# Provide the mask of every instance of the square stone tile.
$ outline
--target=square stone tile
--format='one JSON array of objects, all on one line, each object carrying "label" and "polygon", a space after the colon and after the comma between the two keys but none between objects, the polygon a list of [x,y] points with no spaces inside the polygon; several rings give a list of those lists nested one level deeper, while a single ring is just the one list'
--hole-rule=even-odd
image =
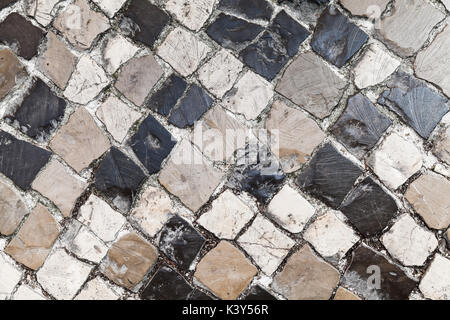
[{"label": "square stone tile", "polygon": [[110,28],[109,20],[102,13],[92,10],[87,0],[76,0],[61,11],[53,23],[53,26],[64,35],[67,40],[76,48],[82,50],[89,49],[98,35],[104,32]]},{"label": "square stone tile", "polygon": [[209,17],[212,12],[214,4],[216,3],[216,0],[202,0],[198,1],[182,0],[168,0],[165,4],[165,8],[178,20],[185,26],[192,30],[197,31],[200,29]]},{"label": "square stone tile", "polygon": [[425,274],[420,283],[419,288],[426,298],[437,300],[448,300],[450,297],[450,276],[447,270],[449,270],[450,266],[450,260],[446,258],[440,254],[436,254],[430,266],[427,270]]},{"label": "square stone tile", "polygon": [[289,173],[296,171],[309,159],[314,149],[326,138],[324,133],[314,120],[310,119],[302,112],[296,109],[286,106],[286,104],[277,99],[273,104],[269,116],[266,121],[265,126],[271,135],[271,147],[272,153],[278,157],[284,172]]},{"label": "square stone tile", "polygon": [[79,107],[70,117],[67,123],[61,127],[53,138],[50,143],[50,148],[67,162],[75,171],[79,172],[90,165],[91,162],[98,158],[107,151],[110,145],[109,141],[95,123],[93,118],[84,107]]},{"label": "square stone tile", "polygon": [[408,215],[404,215],[394,224],[390,230],[383,235],[382,240],[383,244],[388,250],[391,255],[400,261],[406,266],[423,265],[430,254],[436,249],[438,242],[434,234],[417,224],[412,217]]},{"label": "square stone tile", "polygon": [[242,201],[228,189],[217,198],[213,201],[211,209],[201,215],[197,222],[206,229],[214,234],[219,238],[233,240],[241,230],[251,219],[254,215],[253,211]]},{"label": "square stone tile", "polygon": [[105,63],[105,68],[108,73],[113,74],[118,70],[121,65],[125,63],[133,57],[139,51],[139,47],[134,44],[126,38],[119,34],[118,34],[108,40],[103,51],[103,59]]},{"label": "square stone tile", "polygon": [[146,105],[150,109],[164,116],[168,116],[170,112],[177,103],[182,96],[186,89],[188,85],[184,79],[180,77],[175,74],[171,74],[164,82],[160,88],[151,96]]},{"label": "square stone tile", "polygon": [[[53,19],[56,13],[55,6],[61,0],[26,0],[25,2],[27,15],[32,17],[40,24],[45,27],[49,25]],[[17,0],[5,0],[8,2],[12,2]]]},{"label": "square stone tile", "polygon": [[4,253],[0,253],[0,300],[6,299],[13,291],[16,286],[19,282],[22,276],[22,274],[17,268],[7,261],[3,254]]},{"label": "square stone tile", "polygon": [[86,104],[95,98],[110,82],[106,74],[102,68],[96,64],[94,60],[87,55],[83,55],[79,60],[64,92],[64,96],[68,99],[79,104]]},{"label": "square stone tile", "polygon": [[188,76],[194,72],[199,67],[200,63],[207,55],[211,50],[207,44],[195,35],[179,27],[171,31],[162,44],[158,48],[157,53],[179,73],[184,76]]},{"label": "square stone tile", "polygon": [[245,116],[247,120],[252,120],[257,118],[261,112],[265,109],[272,98],[274,93],[270,84],[265,80],[251,71],[247,71],[242,78],[239,79],[235,86],[223,100],[223,106],[229,110],[237,114],[241,114]]},{"label": "square stone tile", "polygon": [[276,91],[318,118],[322,119],[328,116],[339,102],[341,98],[347,83],[342,77],[338,75],[322,60],[317,55],[312,52],[301,53],[288,67],[276,87]]},{"label": "square stone tile", "polygon": [[198,74],[199,81],[204,85],[206,89],[213,93],[216,97],[221,98],[225,93],[231,89],[243,67],[242,63],[230,53],[226,50],[222,49],[212,58],[199,69]]},{"label": "square stone tile", "polygon": [[140,113],[127,106],[124,102],[117,97],[113,95],[105,100],[99,107],[96,112],[97,117],[103,122],[109,132],[117,142],[122,142],[126,136],[131,126],[141,117]]},{"label": "square stone tile", "polygon": [[282,271],[276,275],[272,284],[272,288],[277,292],[281,294],[290,300],[327,300],[331,297],[332,293],[339,281],[339,272],[333,267],[315,255],[309,246],[305,245],[297,252],[292,255],[288,260]]},{"label": "square stone tile", "polygon": [[94,263],[99,263],[103,258],[106,254],[108,250],[107,246],[95,235],[86,227],[79,222],[74,220],[69,226],[64,235],[64,239],[62,240],[66,243],[66,248],[76,255],[80,259],[88,260]]},{"label": "square stone tile", "polygon": [[295,233],[301,232],[309,220],[315,213],[315,208],[301,195],[289,185],[285,185],[274,197],[268,205],[267,212],[272,219],[273,219],[284,228],[290,232]]},{"label": "square stone tile", "polygon": [[118,233],[127,220],[122,215],[114,210],[104,201],[98,197],[92,194],[82,206],[80,207],[77,219],[87,227],[102,240],[105,242],[109,242],[115,240]]},{"label": "square stone tile", "polygon": [[265,0],[253,0],[249,1],[245,0],[220,0],[218,7],[220,10],[225,11],[232,13],[236,15],[244,15],[247,19],[256,20],[254,19],[260,20],[269,21],[271,17],[274,10],[270,2]]},{"label": "square stone tile", "polygon": [[74,300],[87,300],[85,301],[99,300],[103,301],[108,300],[117,300],[119,297],[108,285],[104,280],[98,276],[88,282],[87,282],[83,288],[80,292],[75,298]]},{"label": "square stone tile", "polygon": [[235,300],[249,284],[258,271],[246,258],[243,253],[227,241],[221,241],[217,246],[206,254],[201,260],[197,266],[194,277],[220,298],[224,300]]},{"label": "square stone tile", "polygon": [[24,217],[29,211],[24,201],[23,197],[19,193],[4,182],[0,180],[0,234],[2,235],[9,236],[14,233]]},{"label": "square stone tile", "polygon": [[317,218],[312,225],[310,225],[302,237],[309,242],[323,257],[332,262],[337,263],[359,239],[355,232],[347,224],[337,217],[336,213],[331,210]]},{"label": "square stone tile", "polygon": [[93,2],[97,4],[103,11],[108,17],[112,18],[116,13],[116,12],[120,10],[124,4],[125,4],[126,0],[93,0]]},{"label": "square stone tile", "polygon": [[172,154],[165,166],[161,171],[159,177],[159,181],[168,191],[176,196],[190,209],[195,212],[206,203],[221,181],[224,174],[206,161],[203,156],[198,150],[194,148],[190,142],[186,140],[182,140]]},{"label": "square stone tile", "polygon": [[429,227],[435,229],[446,229],[450,224],[450,217],[448,209],[450,205],[450,198],[441,196],[450,193],[450,182],[443,176],[428,171],[422,175],[416,180],[410,184],[405,194],[405,197],[415,210],[424,220]]},{"label": "square stone tile", "polygon": [[[403,184],[406,180],[420,169],[423,163],[422,155],[413,142],[408,141],[398,134],[392,132],[370,156],[368,160],[368,163],[377,175],[385,184],[393,189],[396,189]],[[408,154],[408,158],[404,156]]]},{"label": "square stone tile", "polygon": [[338,208],[340,204],[353,186],[357,178],[361,175],[362,171],[358,166],[345,157],[335,149],[331,143],[326,143],[315,155],[304,170],[298,176],[295,183],[303,190],[318,198],[334,209]]},{"label": "square stone tile", "polygon": [[46,46],[43,52],[39,57],[37,63],[38,69],[42,72],[60,88],[64,89],[69,80],[70,77],[75,68],[77,59],[71,51],[66,46],[63,41],[58,38],[53,32],[48,32],[46,40]]},{"label": "square stone tile", "polygon": [[162,68],[151,54],[137,58],[132,58],[121,68],[115,87],[126,97],[135,104],[139,106],[143,104],[147,96],[152,88],[163,74]]},{"label": "square stone tile", "polygon": [[157,260],[158,252],[156,248],[135,233],[134,232],[123,235],[109,250],[107,256],[102,265],[102,272],[113,282],[130,290],[134,290]]},{"label": "square stone tile", "polygon": [[87,279],[93,267],[90,265],[80,261],[67,254],[63,249],[57,249],[50,255],[43,266],[37,273],[37,280],[47,292],[57,299],[62,300],[71,300],[75,295]]},{"label": "square stone tile", "polygon": [[52,159],[46,167],[40,173],[32,183],[32,188],[51,200],[60,210],[65,217],[69,217],[71,213],[76,201],[85,190],[88,184],[79,177],[69,173],[67,169],[58,161],[56,159]]},{"label": "square stone tile", "polygon": [[24,81],[27,74],[23,64],[20,62],[13,52],[8,49],[0,50],[0,58],[2,62],[0,66],[0,74],[3,80],[0,84],[0,100],[7,96],[12,89],[13,89],[15,85]]},{"label": "square stone tile", "polygon": [[258,215],[246,232],[239,237],[238,240],[239,245],[249,254],[265,274],[271,275],[278,267],[289,252],[289,251],[295,243],[293,240],[280,231],[270,222],[262,216]]}]

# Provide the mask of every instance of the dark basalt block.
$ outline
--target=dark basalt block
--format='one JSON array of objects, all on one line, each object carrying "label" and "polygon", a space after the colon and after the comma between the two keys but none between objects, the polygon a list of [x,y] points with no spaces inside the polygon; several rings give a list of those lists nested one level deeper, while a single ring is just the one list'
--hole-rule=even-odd
[{"label": "dark basalt block", "polygon": [[145,44],[151,48],[164,28],[170,22],[170,17],[163,10],[152,4],[147,0],[133,0],[124,13],[124,18],[121,23],[121,27],[128,29],[127,31],[131,32],[130,37]]},{"label": "dark basalt block", "polygon": [[207,300],[212,300],[212,298],[206,294],[201,291],[197,289],[194,289],[189,295],[187,300]]},{"label": "dark basalt block", "polygon": [[259,19],[269,21],[271,17],[273,12],[273,8],[268,1],[264,0],[221,0],[218,7],[221,10],[228,11],[234,13],[241,14],[249,19]]},{"label": "dark basalt block", "polygon": [[167,222],[161,232],[159,243],[160,250],[168,256],[172,260],[180,266],[183,270],[187,270],[203,246],[206,241],[203,236],[188,223],[178,216],[174,216]]},{"label": "dark basalt block", "polygon": [[263,27],[256,24],[250,23],[242,19],[221,13],[211,25],[207,28],[206,33],[214,40],[226,48],[233,49],[239,49],[256,38],[259,33],[263,31]]},{"label": "dark basalt block", "polygon": [[269,201],[274,194],[278,192],[285,178],[285,176],[277,159],[270,153],[266,147],[261,147],[247,146],[241,157],[239,155],[233,174],[230,179],[228,184],[231,188],[247,192],[253,195],[259,201],[265,203]]},{"label": "dark basalt block", "polygon": [[141,295],[142,299],[149,300],[187,300],[192,292],[193,290],[192,288],[181,275],[169,267],[165,265],[161,266],[156,273],[147,285],[143,291]]},{"label": "dark basalt block", "polygon": [[375,235],[383,230],[397,213],[398,208],[394,200],[376,183],[369,177],[361,182],[355,189],[350,192],[340,209],[350,221],[361,233],[367,237]]},{"label": "dark basalt block", "polygon": [[242,60],[257,73],[269,80],[272,80],[289,60],[292,57],[296,54],[300,45],[311,33],[288,15],[285,11],[281,11],[275,18],[268,30],[254,43],[245,48],[240,54]]},{"label": "dark basalt block", "polygon": [[359,27],[352,23],[337,9],[329,6],[322,14],[318,20],[312,40],[311,45],[312,49],[328,61],[338,67],[342,67],[363,45],[368,39],[368,35],[359,28]]},{"label": "dark basalt block", "polygon": [[150,109],[164,116],[168,116],[173,107],[175,106],[180,98],[186,90],[187,84],[183,79],[174,74],[172,74],[164,83],[160,89],[151,97],[147,105]]},{"label": "dark basalt block", "polygon": [[65,100],[56,96],[46,84],[42,80],[37,79],[30,91],[28,96],[24,99],[22,104],[12,117],[8,118],[13,121],[17,120],[21,126],[22,131],[32,138],[45,138],[46,135],[50,134],[52,130],[56,129],[58,123],[63,118],[66,106]]},{"label": "dark basalt block", "polygon": [[211,106],[214,100],[206,93],[207,92],[198,86],[199,85],[193,84],[188,90],[185,96],[181,101],[178,108],[174,109],[171,114],[169,120],[170,123],[180,128],[185,128],[193,125]]},{"label": "dark basalt block", "polygon": [[44,35],[43,31],[39,28],[30,23],[30,22],[20,15],[16,13],[11,13],[0,25],[0,42],[11,47],[16,48],[18,55],[28,60],[37,54],[37,50],[40,42]]},{"label": "dark basalt block", "polygon": [[386,106],[396,113],[404,122],[408,124],[424,139],[428,139],[431,133],[446,113],[450,110],[448,100],[443,96],[429,88],[424,81],[419,80],[408,74],[401,71],[397,71],[387,84],[390,89],[383,92],[378,101],[381,104]]},{"label": "dark basalt block", "polygon": [[[416,287],[416,282],[408,277],[402,270],[395,265],[391,263],[382,255],[364,246],[360,246],[353,253],[352,261],[349,267],[346,271],[343,278],[343,283],[352,288],[360,295],[365,298],[371,300],[407,300],[411,292]],[[377,284],[377,276],[379,276],[380,281]]]},{"label": "dark basalt block", "polygon": [[40,170],[48,161],[51,155],[49,151],[35,146],[27,142],[17,139],[8,133],[0,130],[0,172],[10,179],[23,190],[28,190],[31,184]]},{"label": "dark basalt block", "polygon": [[167,157],[176,143],[176,141],[172,136],[153,116],[149,115],[141,124],[136,134],[131,137],[129,143],[137,157],[148,170],[150,174],[156,173],[160,170],[162,161]]},{"label": "dark basalt block", "polygon": [[0,10],[4,8],[17,1],[18,0],[0,0]]},{"label": "dark basalt block", "polygon": [[379,112],[373,104],[363,94],[357,94],[349,98],[346,109],[335,124],[331,127],[331,132],[336,136],[338,140],[344,144],[349,151],[359,157],[361,157],[368,151],[372,149],[387,129],[391,124],[389,118]]},{"label": "dark basalt block", "polygon": [[318,151],[311,161],[306,169],[300,174],[296,180],[296,184],[303,190],[318,198],[333,208],[337,209],[347,194],[352,188],[356,179],[361,175],[362,170],[348,159],[342,155],[329,143]]},{"label": "dark basalt block", "polygon": [[101,162],[95,173],[95,179],[94,186],[99,190],[106,194],[122,211],[128,211],[133,201],[133,199],[139,187],[143,182],[145,180],[146,176],[142,169],[116,147],[112,147]]},{"label": "dark basalt block", "polygon": [[250,289],[249,293],[242,299],[244,300],[277,300],[275,297],[259,286],[254,286],[254,287]]}]

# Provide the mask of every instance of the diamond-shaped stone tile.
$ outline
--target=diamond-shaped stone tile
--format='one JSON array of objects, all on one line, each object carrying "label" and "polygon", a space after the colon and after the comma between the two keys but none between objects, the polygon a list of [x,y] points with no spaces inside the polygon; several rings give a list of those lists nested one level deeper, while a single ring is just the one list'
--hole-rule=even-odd
[{"label": "diamond-shaped stone tile", "polygon": [[[33,17],[37,22],[43,26],[47,26],[51,23],[56,13],[55,6],[60,0],[25,0],[26,9],[27,15]],[[16,0],[2,0],[0,3],[11,2]]]},{"label": "diamond-shaped stone tile", "polygon": [[190,295],[193,290],[191,286],[186,281],[183,277],[171,268],[165,265],[158,269],[156,273],[149,282],[142,293],[141,297],[146,300],[188,300]]},{"label": "diamond-shaped stone tile", "polygon": [[15,190],[2,181],[0,181],[0,234],[8,236],[14,233],[17,228],[20,224],[25,215],[28,214],[28,209],[26,205],[22,196]]},{"label": "diamond-shaped stone tile", "polygon": [[139,47],[137,46],[127,39],[119,34],[109,39],[103,51],[103,58],[105,65],[106,71],[111,74],[115,73],[119,68],[123,64],[129,60],[139,51]]},{"label": "diamond-shaped stone tile", "polygon": [[227,11],[236,15],[243,15],[248,19],[269,21],[272,15],[274,9],[273,8],[269,1],[263,0],[220,0],[218,8],[223,11]]},{"label": "diamond-shaped stone tile", "polygon": [[312,52],[307,52],[299,55],[288,67],[276,87],[276,91],[283,95],[318,118],[322,119],[330,115],[330,114],[341,98],[347,83],[342,77],[338,75],[322,60],[317,55]]},{"label": "diamond-shaped stone tile", "polygon": [[93,2],[97,4],[105,13],[110,18],[114,16],[116,12],[120,10],[123,5],[125,4],[126,0],[93,0]]},{"label": "diamond-shaped stone tile", "polygon": [[249,284],[253,277],[257,274],[258,270],[247,260],[243,253],[227,241],[221,241],[215,248],[210,251],[202,258],[197,266],[194,277],[220,298],[226,300],[235,300],[240,294]]},{"label": "diamond-shaped stone tile", "polygon": [[436,255],[421,281],[419,287],[424,296],[430,299],[437,300],[448,300],[450,297],[450,277],[448,271],[450,267],[450,260],[439,254]]},{"label": "diamond-shaped stone tile", "polygon": [[212,12],[216,0],[203,0],[199,1],[181,0],[168,0],[165,4],[166,10],[170,12],[174,17],[187,27],[192,30],[197,31],[201,28],[208,18]]},{"label": "diamond-shaped stone tile", "polygon": [[18,59],[9,49],[0,50],[0,59],[2,63],[0,65],[0,75],[2,79],[0,86],[0,99],[3,99],[13,88],[17,83],[24,81],[27,74],[22,63]]},{"label": "diamond-shaped stone tile", "polygon": [[318,151],[309,163],[305,170],[297,178],[296,183],[300,188],[318,198],[333,208],[337,208],[344,199],[347,194],[353,186],[355,181],[361,174],[362,170],[348,159],[341,154],[329,143],[328,143]]},{"label": "diamond-shaped stone tile", "polygon": [[179,100],[185,91],[187,87],[186,81],[175,74],[171,74],[165,81],[162,85],[150,98],[146,106],[152,110],[155,111],[164,116],[168,116],[173,107],[177,104]]},{"label": "diamond-shaped stone tile", "polygon": [[203,236],[187,222],[178,216],[175,216],[168,220],[163,228],[159,240],[159,249],[178,265],[182,270],[187,270],[205,243],[205,240]]},{"label": "diamond-shaped stone tile", "polygon": [[66,243],[66,248],[78,257],[82,259],[88,260],[94,263],[99,263],[107,253],[108,249],[107,247],[94,233],[77,221],[73,221],[69,226],[66,231],[64,235],[64,240],[62,240]]}]

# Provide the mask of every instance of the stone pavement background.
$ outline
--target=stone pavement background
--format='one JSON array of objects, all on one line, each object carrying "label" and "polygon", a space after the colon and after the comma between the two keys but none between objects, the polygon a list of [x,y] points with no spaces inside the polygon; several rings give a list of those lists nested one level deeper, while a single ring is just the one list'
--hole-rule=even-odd
[{"label": "stone pavement background", "polygon": [[[0,0],[0,299],[450,299],[450,75],[450,2],[446,0],[276,0],[74,0]],[[243,141],[241,146],[225,138],[230,131]],[[216,151],[225,144],[225,152]]]}]

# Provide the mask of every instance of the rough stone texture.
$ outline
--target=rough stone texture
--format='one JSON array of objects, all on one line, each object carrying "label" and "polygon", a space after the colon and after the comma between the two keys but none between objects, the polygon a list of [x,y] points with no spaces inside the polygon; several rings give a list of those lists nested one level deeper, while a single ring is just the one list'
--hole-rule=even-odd
[{"label": "rough stone texture", "polygon": [[245,258],[244,254],[227,241],[221,241],[217,246],[206,254],[201,260],[197,266],[194,276],[197,279],[217,296],[224,300],[235,300],[239,295],[248,285],[257,272],[257,269]]},{"label": "rough stone texture", "polygon": [[165,4],[165,8],[178,20],[185,26],[192,30],[197,31],[201,28],[208,18],[212,12],[214,4],[216,3],[216,0],[201,0],[197,1],[183,0],[168,0]]},{"label": "rough stone texture", "polygon": [[256,119],[273,97],[273,91],[269,83],[259,76],[249,70],[236,84],[233,90],[227,95],[223,101],[223,106],[233,112],[238,114],[242,114],[249,120]]},{"label": "rough stone texture", "polygon": [[[391,133],[371,155],[368,160],[368,164],[372,167],[374,171],[383,182],[388,186],[394,189],[396,189],[403,184],[406,180],[420,169],[423,163],[422,155],[415,145],[415,144],[405,139],[397,133]],[[404,156],[408,154],[408,158]]]},{"label": "rough stone texture", "polygon": [[99,300],[103,301],[108,300],[117,300],[119,297],[115,292],[110,289],[104,280],[97,276],[97,277],[93,279],[86,283],[84,287],[81,291],[75,298],[74,300],[88,300],[90,301],[95,300]]},{"label": "rough stone texture", "polygon": [[295,233],[301,232],[309,220],[315,213],[315,208],[301,195],[289,185],[285,185],[274,197],[269,204],[267,211],[270,217],[276,221],[277,223],[290,232]]},{"label": "rough stone texture", "polygon": [[1,130],[0,131],[0,172],[13,181],[16,185],[25,190],[29,189],[33,180],[41,169],[48,161],[51,155],[51,153],[44,149],[35,146],[22,140],[18,140],[10,134]]},{"label": "rough stone texture", "polygon": [[8,262],[2,253],[0,255],[0,299],[3,300],[9,296],[13,291],[16,286],[19,282],[22,276],[22,274],[18,269]]},{"label": "rough stone texture", "polygon": [[[38,23],[44,26],[48,26],[54,18],[55,13],[55,5],[61,0],[25,0],[26,8],[26,13],[30,16],[34,17]],[[10,2],[10,0],[5,0]]]},{"label": "rough stone texture", "polygon": [[0,99],[3,99],[13,88],[16,84],[22,81],[27,74],[22,64],[12,52],[8,49],[0,50],[0,74],[1,78],[0,85]]},{"label": "rough stone texture", "polygon": [[196,36],[185,30],[179,27],[169,33],[165,40],[158,48],[157,53],[177,71],[184,76],[188,76],[194,72],[198,68],[200,63],[207,55],[211,50],[208,45]]},{"label": "rough stone texture", "polygon": [[328,61],[337,67],[341,67],[349,61],[353,56],[364,44],[368,39],[368,35],[357,26],[349,21],[347,17],[341,13],[337,8],[328,7],[322,14],[318,20],[311,43],[312,49]]},{"label": "rough stone texture", "polygon": [[276,91],[283,95],[301,107],[320,119],[327,117],[338,103],[346,86],[346,81],[339,76],[315,54],[311,52],[307,52],[299,55],[288,67],[276,87]]},{"label": "rough stone texture", "polygon": [[119,142],[123,142],[124,138],[126,137],[127,133],[130,128],[141,116],[141,114],[127,106],[122,100],[113,95],[107,98],[101,105],[96,112],[97,117],[102,121],[113,138]]},{"label": "rough stone texture", "polygon": [[220,99],[227,91],[231,89],[239,74],[243,67],[242,63],[226,50],[224,48],[199,69],[199,81],[211,92]]},{"label": "rough stone texture", "polygon": [[136,155],[149,172],[151,174],[158,172],[164,159],[167,157],[176,143],[176,141],[171,135],[153,116],[149,115],[141,124],[136,134],[131,137],[129,143]]},{"label": "rough stone texture", "polygon": [[365,236],[372,236],[382,231],[388,224],[396,214],[398,209],[394,199],[389,195],[370,177],[365,179],[354,189],[347,195],[346,199],[342,204],[340,209],[354,226]]},{"label": "rough stone texture", "polygon": [[45,207],[40,204],[38,204],[33,210],[22,226],[19,231],[5,249],[5,253],[9,254],[17,261],[31,269],[36,270],[41,267],[50,252],[54,242],[60,233],[60,227]]},{"label": "rough stone texture", "polygon": [[37,54],[39,44],[43,37],[43,31],[39,28],[33,25],[33,24],[17,13],[11,13],[0,24],[0,42],[1,42],[14,48],[17,54],[27,60],[29,60]]},{"label": "rough stone texture", "polygon": [[440,66],[439,62],[450,60],[450,56],[448,49],[450,46],[450,27],[448,24],[443,31],[437,36],[431,45],[417,55],[415,62],[415,68],[417,76],[432,82],[440,87],[448,97],[450,94],[450,79],[445,75],[450,73],[450,66],[446,63]]},{"label": "rough stone texture", "polygon": [[427,86],[425,82],[417,79],[399,70],[388,82],[387,84],[390,89],[383,92],[378,102],[385,105],[397,114],[404,122],[408,124],[423,138],[428,139],[431,133],[442,118],[450,109],[448,100],[443,96],[438,93]]},{"label": "rough stone texture", "polygon": [[[395,265],[391,263],[382,255],[365,246],[359,246],[353,253],[351,263],[344,275],[343,280],[343,284],[347,287],[351,288],[361,296],[369,300],[403,300],[407,299],[412,290],[416,287],[416,282],[408,277],[402,270]],[[379,276],[379,283],[375,278]]]},{"label": "rough stone texture", "polygon": [[233,14],[242,15],[249,19],[253,19],[269,21],[272,15],[273,11],[273,7],[271,6],[269,1],[263,0],[220,0],[218,7],[219,9],[233,13]]},{"label": "rough stone texture", "polygon": [[19,286],[19,287],[14,294],[14,295],[11,300],[22,300],[20,301],[27,300],[47,300],[43,295],[27,285],[23,284]]},{"label": "rough stone texture", "polygon": [[450,206],[450,198],[443,196],[450,193],[450,182],[444,177],[431,172],[427,172],[410,184],[405,194],[406,199],[409,201],[415,210],[425,221],[430,228],[437,229],[446,229],[450,224],[450,217],[448,209]]},{"label": "rough stone texture", "polygon": [[109,39],[104,49],[103,53],[103,57],[105,64],[107,72],[111,74],[115,73],[119,68],[123,64],[129,60],[139,51],[139,47],[134,44],[119,34]]},{"label": "rough stone texture", "polygon": [[372,149],[392,122],[384,115],[362,94],[358,94],[350,97],[347,103],[347,107],[338,120],[331,128],[331,132],[337,137],[339,141],[343,143],[350,152],[359,157],[363,157],[366,152]]},{"label": "rough stone texture", "polygon": [[213,201],[211,209],[202,215],[196,222],[209,231],[215,234],[218,238],[233,240],[245,225],[250,221],[254,214],[250,208],[229,190],[227,190]]},{"label": "rough stone texture", "polygon": [[93,0],[93,2],[97,4],[103,11],[108,17],[112,18],[115,14],[115,13],[121,9],[121,7],[125,4],[126,0]]},{"label": "rough stone texture", "polygon": [[103,258],[106,254],[108,250],[107,246],[96,236],[87,228],[83,226],[80,222],[74,221],[68,228],[65,234],[65,239],[64,239],[67,243],[67,249],[74,253],[78,257],[82,259],[88,260],[94,263],[99,263]]},{"label": "rough stone texture", "polygon": [[274,296],[269,293],[264,289],[259,286],[255,286],[251,288],[249,292],[243,299],[244,300],[277,300]]},{"label": "rough stone texture", "polygon": [[402,1],[396,2],[393,6],[392,15],[383,17],[376,27],[379,35],[382,38],[386,45],[398,54],[404,57],[413,55],[426,42],[433,27],[445,17],[437,8],[427,1],[419,0],[412,0],[410,1]]},{"label": "rough stone texture", "polygon": [[389,54],[378,45],[372,43],[366,50],[361,59],[355,67],[353,71],[355,78],[355,85],[360,88],[365,88],[376,85],[386,80],[400,65],[400,61]]},{"label": "rough stone texture", "polygon": [[96,97],[109,83],[109,81],[106,75],[102,68],[96,64],[94,60],[87,55],[83,55],[79,60],[76,66],[76,68],[71,77],[64,92],[64,96],[68,99],[79,104],[86,104]]},{"label": "rough stone texture", "polygon": [[21,195],[15,190],[0,180],[0,234],[7,236],[12,235],[21,222],[24,216],[28,213],[28,209]]},{"label": "rough stone texture", "polygon": [[296,183],[300,188],[318,198],[333,208],[336,209],[344,199],[347,194],[353,186],[355,181],[361,174],[362,170],[341,154],[329,143],[328,143],[318,151],[309,163],[308,167],[298,176]]},{"label": "rough stone texture", "polygon": [[439,254],[436,255],[430,266],[426,272],[419,286],[419,288],[426,298],[436,300],[450,300],[450,275],[448,271],[450,267],[450,260]]},{"label": "rough stone texture", "polygon": [[103,264],[103,273],[113,282],[130,290],[133,290],[157,260],[158,253],[156,248],[137,235],[136,233],[128,233],[121,237],[109,250],[106,258]]},{"label": "rough stone texture", "polygon": [[95,123],[93,118],[85,108],[79,107],[70,117],[68,122],[60,128],[50,143],[50,148],[61,157],[73,168],[78,172],[86,168],[94,160],[100,157],[103,153],[107,151],[110,145],[109,141]]},{"label": "rough stone texture", "polygon": [[360,300],[362,299],[350,291],[342,287],[338,287],[338,288],[335,295],[333,300]]},{"label": "rough stone texture", "polygon": [[288,260],[282,271],[276,275],[272,284],[273,289],[290,300],[325,300],[329,299],[339,280],[339,272],[334,268],[316,256],[308,245],[305,245],[297,252],[292,255]]},{"label": "rough stone texture", "polygon": [[441,2],[444,4],[448,11],[449,9],[450,11],[450,0],[442,0]]},{"label": "rough stone texture", "polygon": [[146,106],[164,116],[168,116],[173,107],[175,106],[185,91],[187,87],[187,83],[184,79],[179,77],[175,74],[171,74],[166,80],[163,84],[161,88],[152,95],[148,102]]},{"label": "rough stone texture", "polygon": [[68,255],[63,249],[56,249],[48,258],[43,266],[37,273],[37,280],[45,290],[57,299],[65,300],[69,300],[73,298],[79,289],[88,277],[93,267]]},{"label": "rough stone texture", "polygon": [[134,103],[139,106],[143,104],[147,96],[152,88],[163,74],[163,70],[162,69],[153,56],[150,54],[145,56],[131,59],[122,67],[115,86],[124,96]]},{"label": "rough stone texture", "polygon": [[219,184],[224,174],[206,161],[201,153],[197,150],[186,140],[182,140],[176,148],[160,173],[159,178],[160,183],[171,193],[178,197],[188,208],[195,212],[208,201],[210,197]]},{"label": "rough stone texture", "polygon": [[165,191],[156,187],[148,186],[140,197],[139,201],[136,206],[131,212],[131,216],[148,235],[152,237],[156,235],[173,213],[176,213],[176,209],[172,204],[171,200]]},{"label": "rough stone texture", "polygon": [[127,220],[119,213],[111,208],[107,203],[98,197],[92,194],[80,208],[79,211],[78,220],[91,230],[101,239],[106,242],[109,242],[115,240],[117,234]]},{"label": "rough stone texture", "polygon": [[246,232],[239,237],[238,240],[239,245],[249,254],[265,274],[271,275],[278,267],[289,251],[295,243],[294,241],[280,231],[271,223],[261,215],[258,215]]},{"label": "rough stone texture", "polygon": [[359,238],[353,230],[336,216],[336,213],[332,211],[328,211],[323,215],[316,219],[313,224],[310,225],[303,235],[303,238],[309,242],[323,257],[331,261],[336,262],[342,258],[347,252],[359,239]]},{"label": "rough stone texture", "polygon": [[436,155],[442,160],[446,162],[448,164],[450,164],[450,125],[448,125],[444,130],[438,137],[435,143],[434,150],[433,150]]},{"label": "rough stone texture", "polygon": [[167,222],[161,232],[159,240],[159,249],[173,261],[183,270],[187,270],[198,254],[206,241],[202,235],[187,222],[178,216],[174,216]]},{"label": "rough stone texture", "polygon": [[390,230],[383,235],[382,240],[383,244],[388,250],[391,255],[400,261],[406,266],[423,265],[430,254],[436,249],[438,242],[433,233],[423,228],[415,222],[413,218],[408,215],[404,215],[394,224]]},{"label": "rough stone texture", "polygon": [[362,16],[366,16],[372,18],[379,18],[385,9],[387,5],[390,1],[388,0],[340,0],[341,4],[354,15]]},{"label": "rough stone texture", "polygon": [[67,40],[75,47],[81,50],[89,49],[97,36],[110,28],[108,19],[101,13],[91,10],[87,0],[77,0],[73,3],[72,3],[63,10],[54,21],[53,26],[64,35]]},{"label": "rough stone texture", "polygon": [[57,36],[52,32],[48,32],[47,37],[46,48],[42,54],[38,58],[37,66],[41,72],[42,72],[57,85],[61,89],[65,88],[74,69],[76,64],[76,58],[73,54]]},{"label": "rough stone texture", "polygon": [[316,122],[309,118],[302,112],[293,108],[287,107],[282,101],[278,100],[273,103],[269,117],[266,121],[265,126],[271,135],[271,150],[279,159],[284,172],[289,173],[296,171],[309,159],[313,151],[324,139],[325,135]]},{"label": "rough stone texture", "polygon": [[55,203],[65,217],[69,217],[78,197],[83,193],[87,186],[87,184],[77,176],[70,174],[66,168],[61,163],[55,159],[52,159],[46,167],[41,172],[32,183],[32,188],[40,193]]}]

